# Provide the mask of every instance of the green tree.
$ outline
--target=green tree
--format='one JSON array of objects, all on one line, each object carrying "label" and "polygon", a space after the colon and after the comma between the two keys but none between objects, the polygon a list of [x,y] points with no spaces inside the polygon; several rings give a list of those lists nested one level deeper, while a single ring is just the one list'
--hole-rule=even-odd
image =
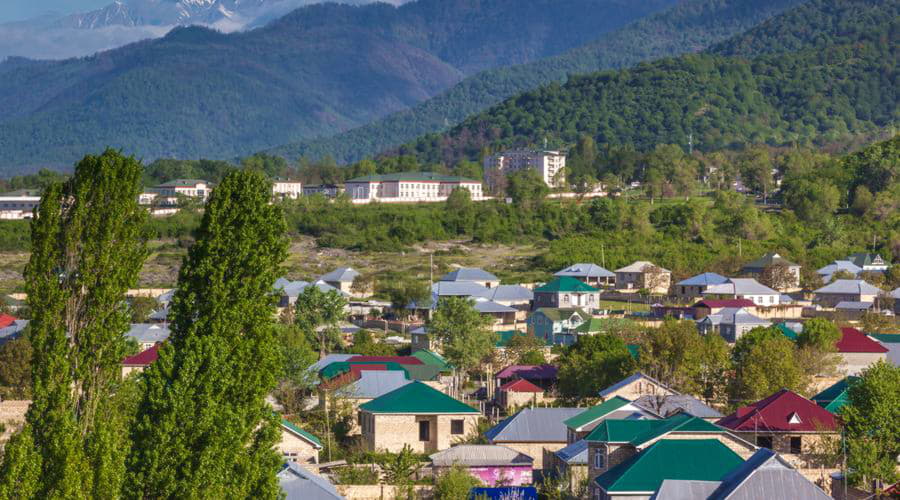
[{"label": "green tree", "polygon": [[694,383],[700,394],[707,402],[725,403],[727,398],[727,387],[728,375],[731,369],[730,351],[728,345],[720,335],[707,335],[703,337],[700,368],[694,379]]},{"label": "green tree", "polygon": [[804,322],[802,332],[798,335],[797,342],[797,347],[811,347],[816,349],[821,352],[836,352],[836,343],[840,340],[842,335],[839,328],[835,324],[829,320],[824,318],[814,318]]},{"label": "green tree", "polygon": [[587,397],[596,397],[598,391],[618,381],[634,372],[636,365],[624,341],[611,334],[599,334],[597,335],[581,336],[576,343],[568,347],[558,359],[559,371],[559,391],[565,397],[572,399]]},{"label": "green tree", "polygon": [[703,353],[703,341],[694,322],[668,319],[658,328],[647,329],[646,340],[640,349],[640,363],[644,372],[666,384],[679,390],[690,393],[696,393],[698,389],[696,382],[700,379],[701,361]]},{"label": "green tree", "polygon": [[848,475],[851,482],[858,485],[869,485],[873,481],[879,481],[884,485],[889,485],[900,479],[896,467],[896,458],[900,452],[900,367],[895,367],[883,361],[879,361],[862,372],[860,380],[849,387],[849,404],[842,409],[841,415],[844,423],[848,456]]},{"label": "green tree", "polygon": [[278,343],[282,350],[282,356],[284,365],[283,372],[276,395],[287,413],[297,413],[302,407],[303,397],[313,386],[316,381],[316,374],[307,370],[318,358],[318,353],[309,340],[307,333],[294,325],[288,325],[278,324]]},{"label": "green tree", "polygon": [[400,277],[394,280],[383,280],[378,283],[378,291],[380,295],[385,296],[390,300],[393,309],[400,314],[409,314],[408,306],[414,302],[421,304],[429,300],[431,296],[431,292],[428,283],[420,280]]},{"label": "green tree", "polygon": [[352,353],[367,356],[393,356],[397,354],[395,349],[385,343],[376,342],[369,330],[361,329],[354,333],[353,340]]},{"label": "green tree", "polygon": [[517,207],[527,211],[535,209],[542,204],[544,199],[549,192],[549,188],[539,174],[534,169],[525,169],[512,173],[507,176],[508,182],[507,193]]},{"label": "green tree", "polygon": [[328,349],[327,341],[336,329],[338,324],[345,316],[344,309],[348,302],[335,290],[322,291],[317,285],[309,285],[304,288],[296,300],[295,307],[294,323],[303,330],[315,335],[319,344],[320,356],[324,357]]},{"label": "green tree", "polygon": [[[29,337],[33,350],[32,366],[33,398],[21,436],[9,444],[4,459],[24,461],[20,464],[3,464],[2,488],[21,498],[106,498],[118,496],[124,477],[124,463],[127,450],[127,423],[113,411],[120,378],[120,362],[126,351],[125,335],[131,318],[125,305],[125,292],[135,284],[146,253],[142,230],[147,213],[137,205],[142,167],[136,160],[109,149],[99,156],[87,156],[76,165],[74,176],[63,184],[51,184],[45,189],[37,217],[32,221],[32,253],[24,273],[29,306],[32,312]],[[29,474],[40,471],[35,481],[25,481],[5,474]]]},{"label": "green tree", "polygon": [[858,216],[864,216],[872,207],[874,203],[874,196],[865,185],[858,185],[854,191],[852,206],[853,213]]},{"label": "green tree", "polygon": [[143,323],[147,321],[151,313],[153,313],[159,306],[157,300],[151,297],[132,297],[129,301],[131,313],[131,321],[134,323]]},{"label": "green tree", "polygon": [[806,393],[810,380],[797,358],[796,348],[793,342],[782,334],[777,328],[770,328],[755,328],[741,336],[735,344],[732,355],[735,374],[730,384],[729,393],[732,402],[748,403],[758,400],[784,388],[801,393]]},{"label": "green tree", "polygon": [[440,300],[439,304],[427,326],[429,333],[441,343],[444,356],[456,367],[461,370],[464,380],[468,372],[480,366],[481,362],[491,355],[495,347],[497,336],[490,328],[491,320],[475,310],[473,301],[464,297],[448,297]]},{"label": "green tree", "polygon": [[418,456],[412,450],[408,443],[404,445],[400,452],[393,454],[387,454],[380,462],[385,480],[388,484],[398,486],[408,485],[412,483],[411,476],[417,472],[421,467]]},{"label": "green tree", "polygon": [[443,500],[468,500],[471,489],[480,485],[480,482],[464,468],[458,465],[454,465],[448,470],[440,475],[435,481],[434,494],[436,499]]},{"label": "green tree", "polygon": [[520,334],[514,335],[507,343],[505,347],[507,358],[517,364],[534,365],[541,364],[545,364],[546,361],[542,350],[546,343],[531,333]]},{"label": "green tree", "polygon": [[159,359],[145,373],[145,391],[132,437],[135,442],[129,460],[128,495],[146,498],[277,498],[280,489],[273,473],[281,459],[273,449],[279,438],[278,419],[264,399],[274,388],[283,368],[274,314],[276,298],[271,292],[281,263],[287,254],[286,229],[281,207],[269,203],[271,196],[269,182],[258,172],[243,170],[229,173],[211,194],[196,241],[189,251],[179,275],[178,289],[171,303],[173,321],[170,342],[160,349]]},{"label": "green tree", "polygon": [[27,338],[23,337],[7,341],[0,346],[0,387],[0,396],[4,399],[30,399],[32,391],[32,365],[33,349]]},{"label": "green tree", "polygon": [[738,159],[738,166],[745,184],[755,191],[763,194],[764,198],[767,198],[774,185],[774,181],[772,173],[773,165],[768,151],[762,146],[750,147],[740,155]]}]

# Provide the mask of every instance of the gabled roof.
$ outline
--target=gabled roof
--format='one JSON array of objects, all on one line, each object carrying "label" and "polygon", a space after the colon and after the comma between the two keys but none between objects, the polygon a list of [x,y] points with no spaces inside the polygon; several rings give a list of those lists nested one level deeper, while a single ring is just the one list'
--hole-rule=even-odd
[{"label": "gabled roof", "polygon": [[817,270],[816,273],[822,276],[824,280],[829,281],[832,275],[839,271],[845,271],[855,276],[864,270],[849,260],[837,260]]},{"label": "gabled roof", "polygon": [[302,429],[295,424],[283,418],[282,417],[281,422],[282,428],[312,444],[316,449],[320,449],[323,447],[321,441],[314,435]]},{"label": "gabled roof", "polygon": [[706,272],[678,282],[677,285],[684,286],[705,286],[725,283],[729,279],[716,273]]},{"label": "gabled roof", "polygon": [[555,273],[554,276],[560,277],[565,276],[591,278],[614,278],[616,274],[602,267],[592,263],[578,263],[570,266]]},{"label": "gabled roof", "polygon": [[477,283],[466,281],[440,281],[432,284],[432,292],[439,297],[454,296],[481,297],[489,297],[491,293],[490,289]]},{"label": "gabled roof", "polygon": [[873,302],[861,301],[840,301],[834,306],[835,310],[848,311],[865,311],[870,309],[874,306]]},{"label": "gabled roof", "polygon": [[517,285],[499,285],[490,289],[489,290],[489,294],[487,298],[496,302],[503,301],[512,301],[526,302],[533,299],[533,293],[530,289]]},{"label": "gabled roof", "polygon": [[619,409],[631,403],[629,400],[620,396],[616,396],[600,404],[587,409],[563,422],[566,427],[573,429],[577,431],[583,427],[590,424]]},{"label": "gabled roof", "polygon": [[477,410],[421,382],[415,381],[359,406],[360,410],[378,414],[479,414]]},{"label": "gabled roof", "polygon": [[500,280],[494,275],[479,268],[467,268],[461,267],[442,276],[439,281],[451,282],[496,281]]},{"label": "gabled roof", "polygon": [[369,370],[360,372],[360,378],[337,390],[336,393],[344,397],[362,399],[375,399],[396,389],[405,386],[411,382],[403,371],[375,371]]},{"label": "gabled roof", "polygon": [[643,492],[650,494],[658,490],[665,479],[717,481],[744,461],[740,456],[718,440],[714,439],[681,439],[669,440],[663,439],[619,464],[595,479],[595,483],[605,492]]},{"label": "gabled roof", "polygon": [[295,281],[290,281],[284,278],[279,278],[273,286],[274,290],[279,291],[284,295],[290,297],[297,297],[309,286],[313,285],[320,289],[322,292],[327,293],[333,291],[344,297],[350,296],[348,294],[332,286],[321,280],[316,281],[311,283],[303,280]]},{"label": "gabled roof", "polygon": [[709,496],[709,500],[726,500],[776,498],[790,498],[794,500],[827,500],[832,498],[796,470],[786,461],[771,450],[761,447],[751,457],[724,476],[720,484]]},{"label": "gabled roof", "polygon": [[503,391],[510,392],[537,393],[544,393],[543,389],[524,379],[516,379],[502,385],[499,389]]},{"label": "gabled roof", "polygon": [[773,264],[783,264],[789,266],[797,266],[797,264],[791,262],[774,252],[770,252],[765,254],[761,257],[744,265],[743,269],[748,270],[759,270]]},{"label": "gabled roof", "polygon": [[861,267],[867,265],[876,264],[881,264],[886,263],[879,254],[865,253],[854,253],[849,255],[846,260],[850,261],[855,265]]},{"label": "gabled roof", "polygon": [[861,294],[870,295],[878,295],[882,290],[862,280],[839,279],[814,291],[815,294],[850,294],[857,295]]},{"label": "gabled roof", "polygon": [[684,413],[680,413],[668,418],[659,420],[620,420],[608,419],[603,421],[590,433],[584,439],[590,442],[625,443],[637,447],[673,432],[710,433],[722,434],[725,430],[702,419]]},{"label": "gabled roof", "polygon": [[474,309],[480,313],[485,314],[513,313],[517,312],[517,309],[493,301],[483,297],[478,297],[474,299]]},{"label": "gabled roof", "polygon": [[555,455],[561,459],[564,462],[570,465],[587,465],[588,461],[588,442],[582,439],[570,444],[555,452]]},{"label": "gabled roof", "polygon": [[135,355],[124,358],[122,362],[122,366],[135,367],[147,367],[158,359],[158,351],[162,344],[156,344],[151,347]]},{"label": "gabled roof", "polygon": [[718,421],[718,425],[736,431],[795,432],[813,432],[832,431],[837,428],[837,422],[833,414],[809,400],[787,389],[782,389],[770,396],[754,403],[740,408],[735,412]]},{"label": "gabled roof", "polygon": [[709,418],[720,418],[724,415],[705,404],[696,398],[686,394],[662,396],[661,399],[655,396],[649,395],[641,396],[632,403],[638,407],[664,418],[682,412],[692,416],[706,419]]},{"label": "gabled roof", "polygon": [[534,289],[534,293],[549,293],[572,292],[588,293],[593,292],[600,292],[597,288],[590,286],[575,278],[567,276],[556,277],[553,281]]},{"label": "gabled roof", "polygon": [[519,466],[531,466],[535,460],[531,457],[503,445],[481,445],[464,444],[457,445],[429,456],[433,466],[446,467],[458,464],[464,467]]},{"label": "gabled roof", "polygon": [[534,312],[539,312],[552,321],[558,321],[567,320],[576,314],[581,317],[582,320],[585,321],[591,318],[591,315],[579,308],[539,308]]},{"label": "gabled roof", "polygon": [[653,378],[640,372],[638,372],[598,392],[599,396],[606,398],[605,397],[609,394],[630,384],[640,379],[643,379],[656,385],[669,390],[677,395],[678,392],[670,388]]},{"label": "gabled roof", "polygon": [[760,283],[756,279],[750,278],[730,278],[727,283],[709,286],[703,293],[711,295],[723,294],[730,295],[780,295],[780,293]]},{"label": "gabled roof", "polygon": [[810,399],[830,412],[836,414],[845,405],[849,402],[848,395],[848,390],[850,385],[859,381],[861,378],[854,376],[847,376],[834,384],[815,395]]},{"label": "gabled roof", "polygon": [[758,325],[762,326],[771,324],[770,321],[760,318],[743,308],[739,308],[725,307],[717,313],[708,315],[699,321],[711,323],[716,325],[720,324],[735,325]]},{"label": "gabled roof", "polygon": [[485,435],[492,443],[513,442],[546,442],[565,443],[567,439],[567,429],[562,422],[584,410],[580,408],[525,408],[514,414],[487,431]]},{"label": "gabled roof", "polygon": [[281,489],[285,495],[285,500],[345,500],[327,479],[314,473],[295,463],[290,462],[285,464],[277,476]]},{"label": "gabled roof", "polygon": [[443,370],[451,370],[453,366],[441,356],[433,351],[427,350],[419,350],[412,354],[412,356],[420,360],[423,364],[437,367]]},{"label": "gabled roof", "polygon": [[355,278],[359,276],[359,272],[350,267],[341,267],[319,277],[319,280],[327,282],[353,282]]},{"label": "gabled roof", "polygon": [[836,345],[838,352],[843,353],[885,353],[889,350],[879,343],[873,340],[855,328],[849,327],[841,327],[841,332],[842,336]]},{"label": "gabled roof", "polygon": [[[637,261],[622,268],[614,270],[617,273],[640,273],[644,272],[645,268],[656,266],[652,262],[646,261]],[[661,268],[660,268],[664,273],[668,273],[671,271]]]},{"label": "gabled roof", "polygon": [[752,307],[756,307],[756,304],[752,301],[748,299],[722,299],[718,300],[710,299],[704,299],[694,304],[692,307],[696,308],[701,307],[709,308],[711,309],[732,307],[737,308]]},{"label": "gabled roof", "polygon": [[125,336],[133,339],[139,343],[155,343],[164,341],[170,336],[171,332],[169,328],[160,324],[146,323],[133,323]]},{"label": "gabled roof", "polygon": [[17,319],[16,317],[6,314],[0,314],[0,328],[5,328],[14,324]]},{"label": "gabled roof", "polygon": [[555,380],[557,377],[558,368],[552,365],[546,364],[544,365],[510,365],[499,372],[496,376],[497,379],[518,378],[533,380]]}]

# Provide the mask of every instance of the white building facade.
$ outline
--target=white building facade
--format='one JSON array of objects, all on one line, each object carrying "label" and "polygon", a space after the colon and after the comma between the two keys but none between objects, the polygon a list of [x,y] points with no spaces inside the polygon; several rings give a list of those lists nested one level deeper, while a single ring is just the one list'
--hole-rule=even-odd
[{"label": "white building facade", "polygon": [[345,184],[345,191],[354,203],[368,203],[373,201],[386,202],[445,202],[454,189],[467,189],[470,193],[472,200],[478,201],[484,199],[481,182],[474,180],[457,177],[446,176],[429,172],[413,172],[381,175],[372,175],[349,180]]},{"label": "white building facade", "polygon": [[514,172],[529,169],[535,170],[549,187],[559,187],[565,184],[562,172],[566,165],[566,155],[560,151],[548,150],[511,150],[485,157],[483,164],[486,180],[490,186],[495,186],[497,177],[504,177]]},{"label": "white building facade", "polygon": [[299,181],[286,180],[280,179],[276,179],[273,183],[272,191],[274,196],[277,198],[286,198],[295,199],[303,195],[303,184]]},{"label": "white building facade", "polygon": [[161,197],[176,197],[180,195],[191,198],[197,198],[203,201],[207,199],[210,193],[210,187],[206,181],[193,179],[177,179],[162,184],[152,189],[152,191],[157,193]]},{"label": "white building facade", "polygon": [[13,192],[0,195],[0,219],[12,220],[21,219],[32,218],[34,209],[39,205],[41,198],[37,192],[23,190]]}]

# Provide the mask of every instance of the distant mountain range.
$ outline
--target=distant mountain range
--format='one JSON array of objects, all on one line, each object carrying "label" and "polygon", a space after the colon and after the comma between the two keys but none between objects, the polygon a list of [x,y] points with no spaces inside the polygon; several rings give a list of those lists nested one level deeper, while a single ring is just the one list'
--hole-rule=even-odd
[{"label": "distant mountain range", "polygon": [[[42,166],[66,166],[87,152],[113,146],[148,160],[159,157],[229,158],[301,139],[334,134],[417,104],[478,71],[543,59],[582,45],[624,25],[674,5],[677,0],[419,0],[396,7],[382,3],[355,6],[331,3],[306,6],[253,31],[226,34],[201,27],[177,28],[161,39],[143,41],[89,57],[56,61],[32,61],[14,57],[0,64],[0,173]],[[170,9],[167,14],[211,21],[231,8],[248,5],[236,0],[203,1],[196,3],[144,0]],[[66,21],[83,27],[137,21],[130,3],[127,10],[107,10]]]}]

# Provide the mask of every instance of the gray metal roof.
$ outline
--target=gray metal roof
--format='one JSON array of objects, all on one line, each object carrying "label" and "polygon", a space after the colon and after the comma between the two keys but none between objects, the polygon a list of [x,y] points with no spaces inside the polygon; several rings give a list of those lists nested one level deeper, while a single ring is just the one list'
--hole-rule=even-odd
[{"label": "gray metal roof", "polygon": [[483,297],[488,298],[491,294],[491,289],[476,283],[468,282],[439,281],[432,285],[432,292],[440,297],[449,296],[460,296]]},{"label": "gray metal roof", "polygon": [[511,466],[525,466],[533,464],[534,458],[505,446],[497,445],[458,445],[429,456],[434,466],[447,467],[457,464],[466,467]]},{"label": "gray metal roof", "polygon": [[500,285],[490,289],[488,298],[496,302],[527,302],[533,300],[533,293],[530,289],[517,285]]},{"label": "gray metal roof", "polygon": [[678,282],[677,285],[686,286],[705,286],[722,284],[728,282],[729,279],[716,273],[706,272]]},{"label": "gray metal roof", "polygon": [[554,453],[564,462],[570,465],[588,465],[588,443],[583,439],[570,444]]},{"label": "gray metal roof", "polygon": [[640,372],[634,374],[600,391],[599,390],[599,395],[604,398],[615,391],[631,383],[640,379],[644,379],[662,387],[664,387],[677,394],[678,392],[673,389],[669,388],[655,379]]},{"label": "gray metal roof", "polygon": [[306,287],[314,285],[320,289],[323,292],[327,293],[333,291],[345,297],[350,295],[328,284],[322,280],[318,280],[312,283],[307,281],[290,281],[280,277],[275,283],[273,288],[281,293],[282,295],[295,298],[301,294]]},{"label": "gray metal roof", "polygon": [[350,267],[342,267],[334,270],[319,277],[319,280],[327,282],[353,282],[356,277],[360,275],[359,272]]},{"label": "gray metal roof", "polygon": [[474,298],[474,307],[478,312],[487,314],[488,313],[515,313],[517,310],[509,306],[504,305],[482,297]]},{"label": "gray metal roof", "polygon": [[448,273],[440,278],[440,281],[458,282],[461,281],[499,281],[499,279],[494,275],[479,268],[466,268],[462,267]]},{"label": "gray metal roof", "polygon": [[584,411],[584,408],[526,408],[509,417],[487,431],[485,435],[492,443],[513,442],[550,442],[563,443],[567,441],[567,428],[562,422]]},{"label": "gray metal roof", "polygon": [[873,304],[872,302],[848,301],[841,301],[835,305],[835,310],[840,310],[863,311],[872,308]]},{"label": "gray metal roof", "polygon": [[318,373],[322,369],[334,362],[342,362],[347,360],[352,357],[357,356],[357,354],[329,354],[324,357],[318,361],[314,363],[307,368],[307,371],[312,372]]},{"label": "gray metal roof", "polygon": [[353,382],[339,389],[336,393],[342,396],[350,398],[369,399],[375,399],[387,393],[411,383],[406,377],[404,371],[371,371],[367,370],[360,373],[360,379]]},{"label": "gray metal roof", "polygon": [[616,274],[602,267],[592,263],[577,263],[555,273],[554,276],[560,277],[563,276],[590,278],[614,278]]},{"label": "gray metal roof", "polygon": [[169,328],[160,324],[150,323],[134,323],[125,335],[127,337],[132,338],[139,343],[156,343],[164,341],[170,336],[171,332]]},{"label": "gray metal roof", "polygon": [[[652,262],[646,261],[637,261],[622,268],[614,270],[617,273],[639,273],[644,272],[645,268],[656,266]],[[668,273],[671,271],[661,268],[662,272]]]},{"label": "gray metal roof", "polygon": [[864,270],[849,260],[837,260],[817,270],[816,273],[822,276],[823,281],[830,281],[832,276],[839,271],[844,271],[848,272],[854,276],[856,276]]},{"label": "gray metal roof", "polygon": [[793,500],[824,500],[832,498],[810,481],[774,452],[765,448],[760,448],[750,458],[723,477],[721,483],[709,496],[709,500],[744,500],[789,498]]},{"label": "gray metal roof", "polygon": [[651,498],[651,500],[705,500],[720,485],[720,481],[681,480],[665,479],[661,484],[660,488]]},{"label": "gray metal roof", "polygon": [[680,395],[667,395],[662,397],[661,404],[658,397],[650,395],[642,396],[632,402],[632,404],[646,410],[665,418],[678,412],[682,411],[693,416],[700,418],[720,418],[725,415],[708,406],[698,399],[686,394]]},{"label": "gray metal roof", "polygon": [[307,470],[296,463],[287,463],[277,475],[279,483],[285,495],[286,500],[343,500],[344,498],[328,480]]},{"label": "gray metal roof", "polygon": [[0,329],[0,344],[10,340],[13,340],[19,337],[30,321],[28,320],[17,319],[7,327]]},{"label": "gray metal roof", "polygon": [[156,297],[157,302],[164,305],[168,304],[172,299],[177,289],[172,289]]},{"label": "gray metal roof", "polygon": [[862,280],[839,279],[827,285],[814,291],[815,294],[859,294],[876,295],[880,293],[880,289]]},{"label": "gray metal roof", "polygon": [[726,324],[729,325],[771,325],[770,321],[758,317],[743,308],[728,307],[721,310],[717,313],[706,316],[700,321],[714,325]]},{"label": "gray metal roof", "polygon": [[780,295],[780,293],[760,283],[756,279],[750,278],[730,278],[727,283],[712,285],[703,293],[712,295],[721,294],[746,295]]},{"label": "gray metal roof", "polygon": [[900,287],[896,288],[898,289],[893,290],[890,294],[891,297],[896,299],[900,299]]}]

